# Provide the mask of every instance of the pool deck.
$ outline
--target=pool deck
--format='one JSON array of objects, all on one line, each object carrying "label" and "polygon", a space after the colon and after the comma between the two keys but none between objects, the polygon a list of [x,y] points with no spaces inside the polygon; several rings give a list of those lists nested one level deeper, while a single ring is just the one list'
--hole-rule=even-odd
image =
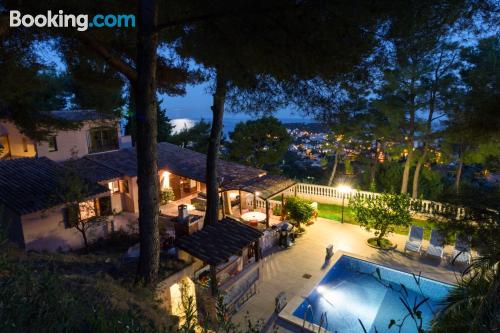
[{"label": "pool deck", "polygon": [[[433,258],[429,258],[424,255],[406,254],[403,251],[407,236],[393,234],[388,237],[398,247],[394,250],[386,251],[378,250],[367,245],[366,240],[374,235],[355,225],[344,224],[319,217],[314,225],[307,227],[307,232],[298,239],[295,245],[288,249],[276,251],[262,260],[262,274],[257,293],[244,304],[239,312],[233,316],[233,322],[244,324],[246,313],[252,320],[262,320],[264,324],[263,332],[273,332],[276,326],[279,332],[300,332],[300,329],[274,314],[275,297],[281,292],[285,292],[289,305],[282,312],[282,316],[286,317],[285,312],[289,312],[294,305],[311,291],[333,264],[343,253],[400,270],[421,275],[425,277],[448,283],[455,283],[463,267],[452,266],[449,262],[452,246],[447,246],[445,250],[445,257],[440,262]],[[325,263],[325,249],[328,244],[334,244],[336,252],[333,258]],[[428,241],[424,241],[422,248],[424,252],[427,248]]]}]

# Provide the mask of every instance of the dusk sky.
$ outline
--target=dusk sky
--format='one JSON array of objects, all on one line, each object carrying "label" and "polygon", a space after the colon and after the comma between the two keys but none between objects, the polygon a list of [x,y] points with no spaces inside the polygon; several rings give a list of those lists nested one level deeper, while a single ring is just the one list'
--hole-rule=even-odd
[{"label": "dusk sky", "polygon": [[[162,106],[167,110],[168,117],[172,119],[181,118],[199,119],[203,118],[208,120],[211,119],[211,113],[210,108],[212,104],[212,95],[207,91],[208,83],[192,86],[188,86],[186,90],[186,95],[177,97],[163,96]],[[293,121],[304,121],[303,116],[296,113],[289,109],[284,109],[279,111],[275,115],[276,117],[288,122]],[[225,114],[225,119],[248,119],[253,118],[253,116],[235,113],[229,113]]]}]

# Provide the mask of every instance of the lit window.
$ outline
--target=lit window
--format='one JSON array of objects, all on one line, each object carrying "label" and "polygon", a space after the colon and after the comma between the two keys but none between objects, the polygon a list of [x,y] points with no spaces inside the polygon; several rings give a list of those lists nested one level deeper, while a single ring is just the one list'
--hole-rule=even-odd
[{"label": "lit window", "polygon": [[58,150],[57,141],[56,136],[49,136],[47,142],[48,140],[48,151],[50,152],[54,152]]},{"label": "lit window", "polygon": [[22,138],[23,151],[26,152],[28,152],[28,140],[26,138]]},{"label": "lit window", "polygon": [[93,200],[87,200],[89,201],[81,202],[79,204],[79,215],[81,220],[85,220],[93,217],[96,216],[96,210],[95,201]]},{"label": "lit window", "polygon": [[122,192],[128,194],[129,192],[129,184],[127,180],[121,180],[120,183],[121,181],[122,188]]},{"label": "lit window", "polygon": [[115,193],[119,192],[119,183],[118,181],[108,182],[108,187],[111,192],[111,193]]},{"label": "lit window", "polygon": [[4,136],[0,136],[0,159],[3,157],[7,156],[8,158],[10,151],[9,144],[7,136],[6,135]]}]

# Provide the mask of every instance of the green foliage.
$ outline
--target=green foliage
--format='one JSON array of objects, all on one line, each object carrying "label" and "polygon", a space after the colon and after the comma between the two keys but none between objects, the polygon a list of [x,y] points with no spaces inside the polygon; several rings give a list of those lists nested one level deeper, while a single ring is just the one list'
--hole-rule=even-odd
[{"label": "green foliage", "polygon": [[402,168],[402,164],[397,161],[387,161],[384,163],[379,165],[379,171],[376,176],[377,188],[385,192],[395,193],[395,191],[398,191],[400,186],[403,172]]},{"label": "green foliage", "polygon": [[183,147],[191,149],[198,152],[205,153],[207,152],[209,138],[210,134],[211,124],[202,119],[193,126],[194,127],[189,128],[185,128],[174,134],[168,139],[169,142],[177,145]]},{"label": "green foliage", "polygon": [[233,132],[230,132],[229,136],[231,140],[227,145],[229,151],[228,156],[230,160],[260,168],[269,169],[282,161],[290,143],[291,143],[291,138],[286,129],[279,120],[273,117],[264,117],[259,119],[238,123]]},{"label": "green foliage", "polygon": [[102,276],[97,279],[93,279],[83,275],[79,276],[61,274],[57,272],[54,263],[42,267],[43,261],[33,261],[9,257],[9,264],[5,267],[0,266],[0,319],[2,332],[104,332],[156,332],[165,330],[155,320],[161,316],[152,319],[144,309],[143,304],[139,304],[130,293],[115,283],[110,283],[106,277]]},{"label": "green foliage", "polygon": [[171,188],[164,188],[166,189],[162,189],[160,193],[160,202],[163,206],[164,205],[175,199],[175,195],[173,189]]},{"label": "green foliage", "polygon": [[396,226],[407,226],[411,223],[410,204],[411,200],[407,195],[403,194],[396,195],[392,194],[384,193],[371,199],[356,196],[351,199],[349,205],[353,212],[356,221],[368,231],[374,229],[377,237],[379,241],[386,235],[393,232]]},{"label": "green foliage", "polygon": [[281,206],[275,206],[272,211],[273,215],[276,216],[281,216],[281,212],[282,210]]},{"label": "green foliage", "polygon": [[178,328],[179,333],[195,333],[198,324],[197,317],[197,311],[195,297],[191,292],[186,280],[181,280],[180,283],[181,301],[183,313],[182,318],[183,323]]},{"label": "green foliage", "polygon": [[[89,200],[88,196],[90,184],[89,182],[72,171],[68,170],[61,179],[59,179],[57,192],[52,195],[63,199],[66,204],[65,211],[65,221],[60,221],[68,227],[75,228],[81,235],[86,249],[90,248],[87,236],[88,231],[104,225],[108,222],[108,218],[110,211],[111,203],[109,202],[103,205],[109,207],[108,211],[104,210],[99,212],[97,208],[97,203],[93,200]],[[105,198],[99,198],[101,202]]]},{"label": "green foliage", "polygon": [[[498,314],[500,310],[500,304],[498,294],[500,287],[500,245],[498,238],[500,231],[500,209],[499,190],[498,185],[493,192],[466,192],[458,197],[449,196],[450,205],[442,212],[433,217],[434,221],[442,231],[450,235],[460,234],[470,236],[472,247],[476,249],[478,254],[460,277],[458,285],[449,295],[445,302],[446,306],[433,323],[433,329],[437,332],[457,331],[478,332],[486,332],[495,331],[500,325]],[[464,207],[463,215],[457,216],[456,211],[457,207]]]},{"label": "green foliage", "polygon": [[465,108],[468,112],[465,115],[465,122],[463,130],[475,135],[476,138],[486,143],[492,139],[498,140],[499,136],[498,129],[500,125],[498,114],[498,100],[500,96],[500,88],[498,84],[500,80],[500,66],[498,66],[500,59],[500,36],[497,34],[491,37],[480,40],[477,46],[465,48],[462,53],[462,57],[468,64],[468,66],[464,66],[461,75],[468,88],[465,100]]},{"label": "green foliage", "polygon": [[[161,108],[161,101],[157,101],[157,128],[158,132],[157,141],[160,142],[165,142],[170,140],[172,133],[173,126],[171,124],[169,119],[166,114],[166,110]],[[125,117],[127,121],[125,125],[125,134],[133,136],[132,137],[135,141],[136,132],[135,134],[136,128],[134,110],[129,106],[125,113]]]},{"label": "green foliage", "polygon": [[431,332],[436,333],[459,332],[487,332],[486,327],[474,327],[474,320],[477,313],[477,309],[487,302],[486,296],[490,287],[494,283],[493,274],[487,273],[463,277],[458,281],[458,285],[451,289],[449,293],[443,301],[444,307],[433,320]]},{"label": "green foliage", "polygon": [[297,197],[288,197],[286,199],[285,206],[284,206],[287,216],[291,221],[295,223],[300,227],[301,224],[305,224],[312,218],[314,211],[312,207],[309,202],[301,198]]},{"label": "green foliage", "polygon": [[445,183],[442,176],[439,172],[427,167],[423,167],[421,171],[419,189],[420,194],[419,197],[428,200],[440,200],[445,189]]}]

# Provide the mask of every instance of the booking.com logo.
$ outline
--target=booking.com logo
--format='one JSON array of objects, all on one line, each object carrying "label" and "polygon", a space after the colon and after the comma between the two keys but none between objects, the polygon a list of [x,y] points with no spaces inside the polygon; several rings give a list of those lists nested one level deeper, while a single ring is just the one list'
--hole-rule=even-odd
[{"label": "booking.com logo", "polygon": [[77,28],[78,31],[85,31],[89,28],[135,28],[135,15],[131,14],[105,14],[95,14],[89,21],[89,15],[85,14],[73,15],[75,14],[65,14],[62,9],[55,13],[49,10],[46,14],[36,14],[38,15],[22,14],[17,10],[10,10],[10,27],[30,27],[34,26],[44,28],[44,27],[53,28],[66,28],[70,27]]}]

